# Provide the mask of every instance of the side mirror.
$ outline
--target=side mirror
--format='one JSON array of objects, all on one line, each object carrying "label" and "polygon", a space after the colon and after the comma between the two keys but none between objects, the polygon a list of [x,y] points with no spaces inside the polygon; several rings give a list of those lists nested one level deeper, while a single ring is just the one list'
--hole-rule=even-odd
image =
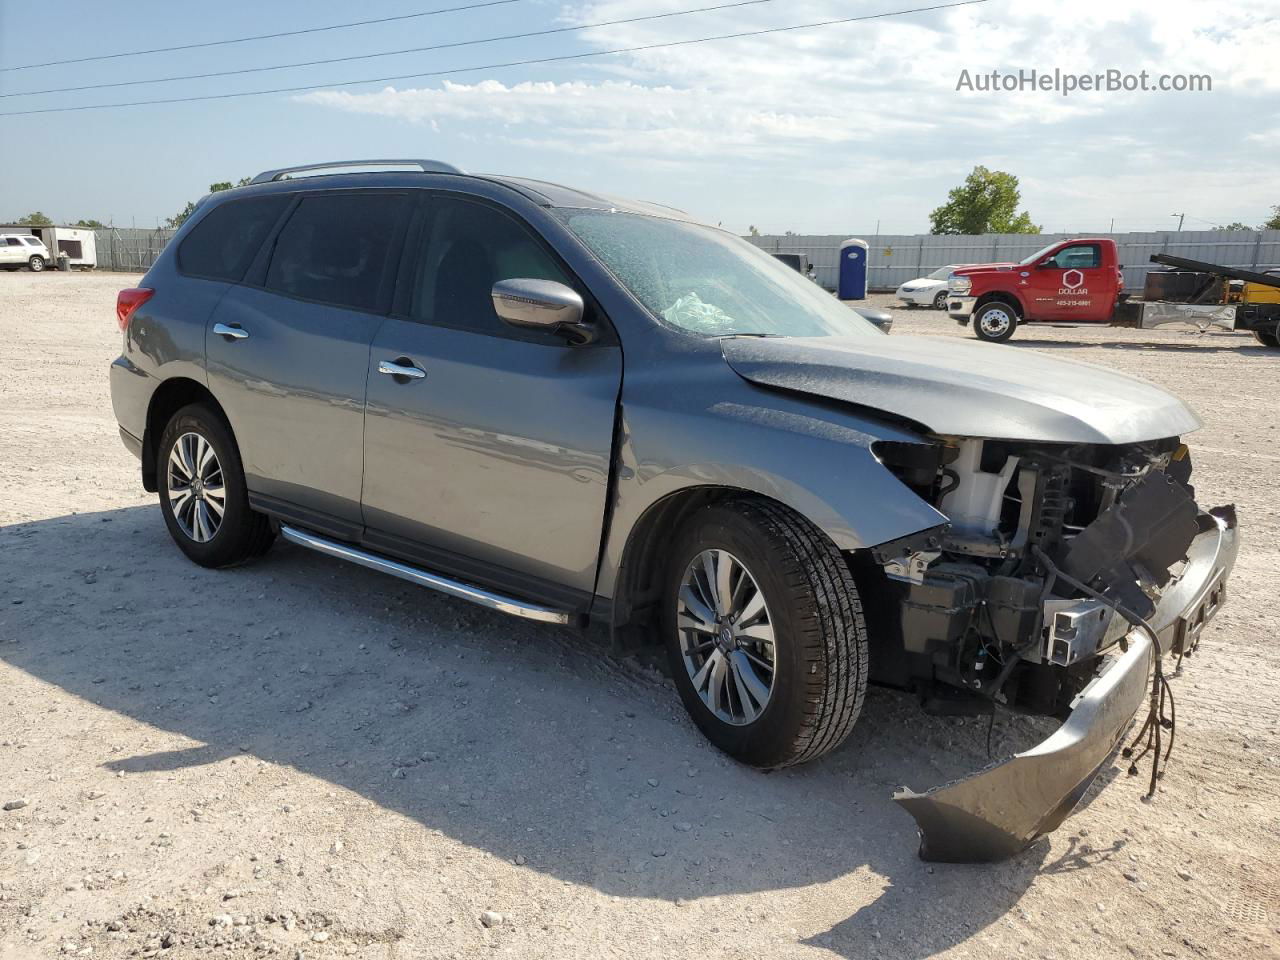
[{"label": "side mirror", "polygon": [[1037,268],[1044,269],[1050,268],[1056,266],[1053,258],[1047,258],[1036,264]]},{"label": "side mirror", "polygon": [[491,295],[495,311],[500,319],[513,327],[539,330],[566,335],[575,346],[593,342],[599,336],[594,326],[583,321],[585,307],[581,295],[560,282],[528,278],[518,278],[500,281],[493,286]]}]

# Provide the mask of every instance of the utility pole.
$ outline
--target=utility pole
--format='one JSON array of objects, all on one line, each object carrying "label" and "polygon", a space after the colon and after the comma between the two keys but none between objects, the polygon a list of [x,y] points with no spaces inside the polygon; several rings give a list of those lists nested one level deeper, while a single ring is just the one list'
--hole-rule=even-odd
[{"label": "utility pole", "polygon": [[1114,233],[1114,221],[1115,223],[1114,217],[1111,219],[1109,233]]},{"label": "utility pole", "polygon": [[1179,218],[1178,232],[1181,232],[1183,227],[1183,222],[1186,216],[1185,212],[1183,213],[1177,213],[1169,215],[1171,216],[1175,216]]}]

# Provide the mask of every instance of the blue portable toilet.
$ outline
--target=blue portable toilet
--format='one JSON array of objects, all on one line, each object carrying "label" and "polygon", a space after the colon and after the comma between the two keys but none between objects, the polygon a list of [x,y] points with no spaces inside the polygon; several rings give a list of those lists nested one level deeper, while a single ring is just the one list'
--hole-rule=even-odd
[{"label": "blue portable toilet", "polygon": [[868,255],[869,247],[866,241],[858,239],[848,239],[841,244],[839,260],[837,284],[837,297],[841,300],[862,300],[866,298],[868,273]]}]

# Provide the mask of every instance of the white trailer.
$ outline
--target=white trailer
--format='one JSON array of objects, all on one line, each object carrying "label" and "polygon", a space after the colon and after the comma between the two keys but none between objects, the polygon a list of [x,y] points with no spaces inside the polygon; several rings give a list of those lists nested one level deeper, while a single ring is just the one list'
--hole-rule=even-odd
[{"label": "white trailer", "polygon": [[91,228],[57,225],[46,226],[0,225],[0,232],[9,233],[29,234],[38,237],[48,249],[52,258],[47,268],[56,270],[58,256],[66,254],[73,269],[92,269],[97,266],[96,249],[96,232]]}]

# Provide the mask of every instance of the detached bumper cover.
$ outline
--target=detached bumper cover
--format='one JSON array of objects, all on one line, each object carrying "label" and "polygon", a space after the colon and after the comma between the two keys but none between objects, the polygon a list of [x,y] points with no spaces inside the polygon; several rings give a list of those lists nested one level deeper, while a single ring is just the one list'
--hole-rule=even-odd
[{"label": "detached bumper cover", "polygon": [[947,305],[948,314],[953,318],[967,318],[972,315],[976,301],[976,297],[970,296],[963,296],[949,295]]},{"label": "detached bumper cover", "polygon": [[[1066,722],[1053,735],[1035,747],[965,779],[919,794],[905,788],[893,797],[916,819],[921,835],[920,857],[945,862],[991,862],[1019,853],[1039,837],[1054,830],[1066,819],[1102,768],[1109,763],[1148,693],[1153,657],[1152,642],[1145,632],[1134,630],[1128,636],[1128,651],[1113,657],[1098,676],[1080,693]],[[1161,653],[1186,653],[1194,648],[1203,625],[1217,612],[1225,598],[1225,580],[1235,562],[1238,546],[1234,507],[1225,507],[1200,515],[1201,530],[1188,550],[1188,561],[1179,578],[1167,588],[1149,622],[1160,641]]]}]

